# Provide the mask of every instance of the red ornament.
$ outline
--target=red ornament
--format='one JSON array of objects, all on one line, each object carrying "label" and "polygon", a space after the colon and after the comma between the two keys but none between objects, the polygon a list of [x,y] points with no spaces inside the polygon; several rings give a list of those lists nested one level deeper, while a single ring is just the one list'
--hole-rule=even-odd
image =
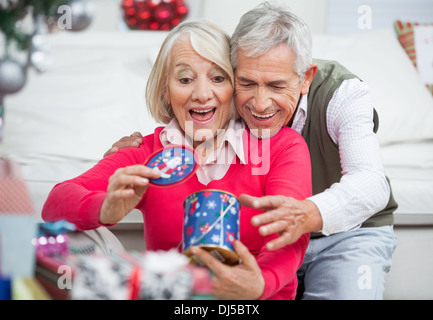
[{"label": "red ornament", "polygon": [[149,30],[169,30],[178,25],[187,15],[189,10],[188,7],[183,0],[122,0],[121,5],[124,20],[130,29]]},{"label": "red ornament", "polygon": [[167,3],[162,3],[154,9],[154,19],[159,22],[162,23],[168,23],[173,19],[174,15],[173,9],[171,4]]}]

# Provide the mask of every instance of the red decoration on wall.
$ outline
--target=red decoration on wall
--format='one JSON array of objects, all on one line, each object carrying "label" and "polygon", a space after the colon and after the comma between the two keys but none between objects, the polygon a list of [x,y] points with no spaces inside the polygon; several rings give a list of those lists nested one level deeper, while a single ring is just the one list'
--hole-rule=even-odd
[{"label": "red decoration on wall", "polygon": [[124,20],[130,29],[147,30],[169,30],[178,25],[188,14],[188,7],[183,0],[122,0],[121,6],[123,11],[123,16]]}]

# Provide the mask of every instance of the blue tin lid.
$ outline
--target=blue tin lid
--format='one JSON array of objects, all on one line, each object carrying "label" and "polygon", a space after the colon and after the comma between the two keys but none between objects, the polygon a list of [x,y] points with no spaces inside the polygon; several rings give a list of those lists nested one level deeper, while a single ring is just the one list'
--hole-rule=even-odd
[{"label": "blue tin lid", "polygon": [[193,175],[198,168],[199,165],[197,161],[198,157],[194,149],[190,147],[182,145],[178,145],[174,146],[168,146],[157,151],[151,155],[145,165],[156,170],[160,171],[161,175],[159,179],[150,179],[150,185],[158,187],[170,187],[185,181]]}]

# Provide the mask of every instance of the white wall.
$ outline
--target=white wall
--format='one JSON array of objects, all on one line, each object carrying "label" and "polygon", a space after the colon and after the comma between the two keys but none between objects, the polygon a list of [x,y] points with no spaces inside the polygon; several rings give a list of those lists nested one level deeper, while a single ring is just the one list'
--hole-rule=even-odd
[{"label": "white wall", "polygon": [[[190,4],[194,4],[197,2],[202,2],[203,6],[202,17],[212,20],[220,25],[230,34],[232,34],[242,14],[253,8],[264,0],[192,0]],[[304,20],[310,28],[312,33],[323,33],[326,29],[327,0],[279,0],[279,2],[286,3],[293,12]]]},{"label": "white wall", "polygon": [[329,23],[326,32],[332,34],[340,34],[363,31],[367,31],[370,29],[391,28],[396,19],[407,21],[423,23],[429,23],[433,22],[433,0],[338,0],[328,0],[328,19]]},{"label": "white wall", "polygon": [[[223,27],[231,35],[242,14],[251,9],[264,0],[186,0],[189,6],[190,11],[187,19],[196,19],[203,18],[211,20]],[[290,8],[308,24],[313,33],[324,33],[326,29],[326,20],[328,0],[277,0],[287,3]],[[95,12],[92,24],[87,31],[110,31],[122,29],[120,4],[121,0],[90,0],[94,3]]]}]

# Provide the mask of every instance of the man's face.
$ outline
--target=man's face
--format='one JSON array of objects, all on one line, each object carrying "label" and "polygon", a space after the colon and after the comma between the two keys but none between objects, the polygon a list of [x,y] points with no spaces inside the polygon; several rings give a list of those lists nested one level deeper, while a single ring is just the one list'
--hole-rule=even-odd
[{"label": "man's face", "polygon": [[235,74],[235,103],[238,111],[247,124],[250,129],[258,129],[258,136],[263,138],[267,137],[266,132],[261,131],[268,128],[271,137],[278,133],[280,129],[288,124],[297,106],[301,93],[305,95],[308,91],[310,79],[304,78],[302,82],[293,68],[296,56],[283,44],[271,49],[263,55],[255,58],[247,57],[241,49],[238,54],[238,65]]}]

